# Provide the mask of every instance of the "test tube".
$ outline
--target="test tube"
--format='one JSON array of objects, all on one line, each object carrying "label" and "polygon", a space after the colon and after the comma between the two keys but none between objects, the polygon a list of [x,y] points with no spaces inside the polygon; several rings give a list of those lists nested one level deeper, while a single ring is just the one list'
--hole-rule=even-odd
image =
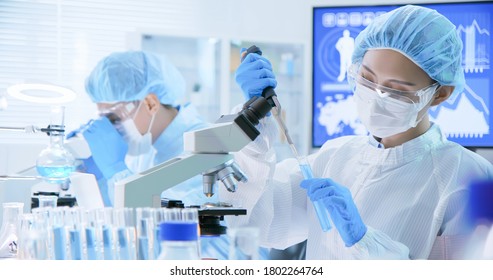
[{"label": "test tube", "polygon": [[137,224],[137,258],[140,260],[146,260],[154,258],[153,253],[153,246],[159,246],[154,239],[153,230],[154,226],[153,215],[154,209],[149,207],[143,208],[136,208]]},{"label": "test tube", "polygon": [[182,209],[181,210],[182,220],[185,221],[189,221],[197,223],[199,222],[198,213],[198,208],[184,208]]},{"label": "test tube", "polygon": [[90,209],[85,212],[87,224],[85,230],[86,241],[87,251],[87,260],[99,260],[103,259],[102,255],[103,247],[102,235],[102,231],[104,220],[104,209],[98,208],[96,209]]},{"label": "test tube", "polygon": [[[185,208],[181,209],[181,211],[182,221],[187,222],[192,222],[197,224],[197,240],[200,240],[200,234],[201,236],[200,229],[198,209],[199,208],[192,207],[190,208]],[[201,247],[202,246],[198,246],[198,255],[202,257]]]},{"label": "test tube", "polygon": [[103,256],[105,260],[111,260],[115,259],[115,246],[113,224],[113,208],[107,207],[102,210],[103,214],[103,224],[102,228],[103,250]]},{"label": "test tube", "polygon": [[[54,235],[53,229],[56,221],[62,224],[63,222],[63,215],[56,215],[56,213],[60,212],[60,208],[52,208],[48,207],[40,208],[39,207],[31,210],[32,214],[34,218],[36,227],[42,234],[45,238],[45,240],[47,251],[47,259],[55,259],[54,244],[55,244]],[[55,219],[59,217],[58,221]]]},{"label": "test tube", "polygon": [[[325,233],[331,229],[331,225],[329,219],[329,214],[326,208],[325,208],[320,200],[317,200],[312,202],[319,221],[322,229]],[[307,179],[312,179],[314,176],[311,168],[307,161],[306,157],[301,157],[301,156],[297,158],[299,163],[300,168],[304,178]]]},{"label": "test tube", "polygon": [[67,260],[67,236],[66,227],[64,223],[64,208],[57,207],[52,209],[50,213],[53,213],[52,221],[53,225],[53,237],[54,259],[57,260]]},{"label": "test tube", "polygon": [[72,260],[80,260],[84,259],[84,251],[85,243],[84,245],[85,235],[84,237],[85,229],[85,222],[83,214],[84,210],[78,207],[72,207],[65,210],[65,221],[68,231],[69,236],[69,240],[70,256]]},{"label": "test tube", "polygon": [[154,259],[157,259],[161,252],[161,248],[159,238],[159,232],[160,224],[166,220],[168,215],[165,213],[170,209],[164,208],[156,208],[154,212],[153,213],[153,220],[154,224],[153,231],[153,238],[155,241],[155,245],[153,249]]},{"label": "test tube", "polygon": [[18,257],[19,259],[28,260],[45,260],[49,259],[49,252],[48,245],[46,224],[44,218],[40,216],[39,219],[35,219],[34,214],[23,214],[20,219],[20,230],[18,248],[19,248]]},{"label": "test tube", "polygon": [[135,224],[134,212],[133,214],[134,208],[121,208],[119,209],[114,209],[114,220],[116,228],[117,233],[117,237],[118,251],[119,259],[124,260],[136,260],[136,249],[135,245],[136,241],[135,227],[134,222]]}]

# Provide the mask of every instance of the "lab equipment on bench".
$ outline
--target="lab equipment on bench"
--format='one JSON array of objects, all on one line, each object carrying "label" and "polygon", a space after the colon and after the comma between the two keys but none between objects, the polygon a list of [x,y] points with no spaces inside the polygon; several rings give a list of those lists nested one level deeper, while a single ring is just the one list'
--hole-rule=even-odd
[{"label": "lab equipment on bench", "polygon": [[[94,175],[85,173],[73,172],[68,179],[68,190],[61,189],[58,184],[49,183],[41,177],[36,175],[35,166],[21,172],[19,175],[8,176],[7,180],[0,179],[0,202],[22,202],[24,205],[24,212],[27,213],[33,209],[39,207],[39,196],[53,195],[57,197],[57,206],[80,206],[89,209],[103,208],[104,205],[98,185]],[[0,223],[2,220],[2,210],[0,207]]]},{"label": "lab equipment on bench", "polygon": [[68,189],[68,183],[67,179],[72,171],[74,170],[74,162],[75,160],[71,153],[64,149],[63,144],[63,139],[64,129],[63,125],[50,124],[46,128],[42,128],[32,125],[21,127],[0,127],[0,131],[15,131],[29,133],[46,133],[50,138],[50,143],[48,147],[42,150],[37,159],[36,167],[38,175],[0,175],[0,181],[15,180],[32,180],[43,179],[51,183],[55,183],[59,184],[61,189]]},{"label": "lab equipment on bench", "polygon": [[49,146],[41,151],[36,161],[36,165],[27,169],[14,174],[0,175],[0,201],[12,202],[15,201],[24,203],[24,212],[28,212],[39,205],[39,195],[52,195],[57,196],[57,206],[70,206],[79,205],[90,209],[103,206],[102,200],[97,183],[93,175],[73,172],[75,167],[75,159],[71,152],[65,149],[63,141],[65,130],[64,120],[65,118],[65,108],[62,106],[52,106],[50,112],[50,124],[45,128],[40,128],[34,125],[30,125],[22,127],[0,127],[0,131],[15,131],[27,133],[46,133],[50,138],[50,142]]},{"label": "lab equipment on bench", "polygon": [[19,221],[22,213],[23,213],[23,203],[17,202],[2,203],[3,213],[3,219],[0,230],[0,259],[5,258],[15,258],[17,255],[17,246],[19,237],[18,226]]},{"label": "lab equipment on bench", "polygon": [[215,123],[206,128],[184,133],[184,151],[182,155],[169,160],[145,171],[134,175],[115,183],[115,207],[144,207],[149,206],[160,207],[161,192],[198,174],[202,174],[204,193],[209,198],[215,194],[216,181],[220,180],[231,193],[236,191],[238,181],[246,181],[247,177],[234,161],[231,152],[236,152],[240,150],[257,137],[260,133],[255,126],[275,106],[271,96],[255,96],[246,102],[239,113],[221,116]]},{"label": "lab equipment on bench", "polygon": [[75,159],[72,154],[65,149],[63,145],[65,128],[64,121],[64,106],[53,106],[51,113],[51,122],[50,127],[54,129],[47,133],[50,137],[50,145],[45,149],[41,151],[36,163],[36,168],[40,176],[44,177],[48,182],[52,183],[59,184],[62,189],[66,189],[68,186],[67,181],[70,175],[75,169]]},{"label": "lab equipment on bench", "polygon": [[[46,133],[50,138],[50,142],[49,146],[41,151],[36,162],[36,169],[39,176],[48,182],[56,184],[59,184],[60,188],[65,190],[69,187],[68,180],[70,175],[75,169],[75,159],[73,155],[64,148],[63,141],[65,129],[64,120],[64,106],[52,106],[50,114],[50,124],[46,128],[42,128],[32,125],[21,127],[0,127],[0,131],[16,131],[28,133]],[[1,177],[5,180],[14,179],[29,179],[24,177],[18,176],[14,177],[6,175]],[[38,179],[36,177],[32,179]]]}]

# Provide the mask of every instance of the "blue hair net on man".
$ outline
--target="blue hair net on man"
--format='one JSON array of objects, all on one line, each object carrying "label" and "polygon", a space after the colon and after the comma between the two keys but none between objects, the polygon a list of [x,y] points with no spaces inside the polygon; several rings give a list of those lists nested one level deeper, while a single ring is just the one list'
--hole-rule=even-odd
[{"label": "blue hair net on man", "polygon": [[141,51],[132,51],[130,52],[116,52],[111,54],[99,62],[86,80],[86,90],[94,103],[109,103],[125,101],[135,101],[144,99],[150,93],[156,94],[162,104],[177,106],[185,91],[185,82],[183,77],[173,65],[163,58],[159,58],[155,55]]},{"label": "blue hair net on man", "polygon": [[406,5],[375,18],[355,39],[355,48],[352,58],[352,63],[361,63],[366,51],[372,49],[392,49],[404,55],[420,67],[433,79],[442,85],[455,86],[453,94],[461,93],[465,84],[464,73],[462,67],[462,42],[456,31],[456,27],[445,17],[434,10],[420,6]]}]

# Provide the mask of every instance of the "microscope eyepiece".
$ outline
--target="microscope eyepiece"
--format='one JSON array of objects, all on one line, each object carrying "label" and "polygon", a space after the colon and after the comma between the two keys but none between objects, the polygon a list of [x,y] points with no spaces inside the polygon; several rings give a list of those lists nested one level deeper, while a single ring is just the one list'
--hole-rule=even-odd
[{"label": "microscope eyepiece", "polygon": [[270,111],[272,107],[268,100],[260,96],[255,96],[245,103],[241,112],[239,113],[241,114],[249,120],[253,125],[257,125],[258,124],[260,119],[264,118]]}]

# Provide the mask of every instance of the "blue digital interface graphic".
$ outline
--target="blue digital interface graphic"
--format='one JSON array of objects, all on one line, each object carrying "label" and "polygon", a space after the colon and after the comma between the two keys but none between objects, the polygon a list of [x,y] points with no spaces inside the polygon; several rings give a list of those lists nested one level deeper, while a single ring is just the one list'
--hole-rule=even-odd
[{"label": "blue digital interface graphic", "polygon": [[[381,6],[320,7],[313,8],[313,84],[312,147],[319,147],[327,140],[346,135],[366,135],[367,131],[358,118],[352,92],[347,84],[346,71],[350,64],[356,36],[377,16],[399,7],[399,5],[383,5]],[[490,82],[493,76],[490,65],[492,40],[491,36],[492,26],[491,17],[493,10],[493,1],[485,2],[427,4],[419,5],[434,9],[445,16],[455,25],[463,43],[462,61],[467,84],[463,92],[441,104],[430,109],[430,120],[438,124],[449,140],[456,142],[466,147],[493,147],[493,124]]]}]

